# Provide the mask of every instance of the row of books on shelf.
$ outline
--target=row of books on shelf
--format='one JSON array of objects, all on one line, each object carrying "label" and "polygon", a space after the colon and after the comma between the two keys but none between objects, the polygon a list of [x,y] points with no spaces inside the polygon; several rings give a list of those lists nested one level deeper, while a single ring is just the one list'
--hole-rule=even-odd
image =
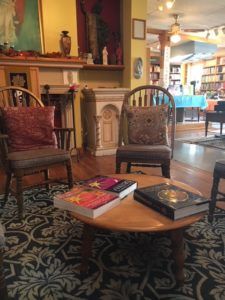
[{"label": "row of books on shelf", "polygon": [[181,71],[181,67],[174,67],[174,66],[170,68],[170,72],[173,73],[180,73]]},{"label": "row of books on shelf", "polygon": [[202,83],[201,88],[203,90],[212,90],[225,89],[225,82],[212,82],[210,83]]},{"label": "row of books on shelf", "polygon": [[202,82],[210,82],[221,81],[225,80],[225,74],[218,74],[216,75],[211,75],[203,76],[202,78]]},{"label": "row of books on shelf", "polygon": [[159,80],[159,73],[150,73],[150,80]]},{"label": "row of books on shelf", "polygon": [[160,72],[160,66],[156,65],[150,65],[149,70],[151,72]]},{"label": "row of books on shelf", "polygon": [[225,73],[225,66],[220,65],[222,66],[217,66],[216,71],[218,73]]},{"label": "row of books on shelf", "polygon": [[181,80],[181,75],[179,74],[170,74],[170,80]]},{"label": "row of books on shelf", "polygon": [[97,218],[97,217],[119,205],[124,198],[131,193],[134,192],[133,199],[173,220],[177,220],[182,218],[188,216],[208,210],[209,200],[198,195],[171,184],[162,184],[140,188],[137,187],[137,182],[132,180],[120,179],[113,177],[99,175],[87,180],[86,180],[81,184],[77,185],[69,191],[62,194],[57,194],[54,198],[54,206],[60,209],[67,210],[91,218]]},{"label": "row of books on shelf", "polygon": [[204,68],[203,69],[203,75],[214,74],[215,72],[215,66],[210,67]]}]

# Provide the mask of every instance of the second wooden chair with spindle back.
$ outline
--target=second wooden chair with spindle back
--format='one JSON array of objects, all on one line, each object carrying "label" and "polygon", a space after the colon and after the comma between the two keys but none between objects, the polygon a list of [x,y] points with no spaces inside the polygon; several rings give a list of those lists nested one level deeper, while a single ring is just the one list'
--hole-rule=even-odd
[{"label": "second wooden chair with spindle back", "polygon": [[120,174],[122,162],[127,163],[127,172],[130,172],[132,166],[150,167],[161,167],[163,176],[169,178],[170,178],[170,162],[173,156],[176,118],[176,112],[175,103],[172,95],[165,89],[161,87],[152,85],[144,85],[136,88],[129,92],[125,95],[121,113],[120,121],[119,144],[116,154],[116,172]]},{"label": "second wooden chair with spindle back", "polygon": [[[69,188],[72,188],[73,184],[72,165],[70,151],[70,137],[73,129],[65,128],[54,128],[54,106],[45,107],[40,99],[37,98],[33,93],[26,89],[14,86],[10,86],[0,88],[0,161],[6,173],[5,198],[6,202],[10,189],[10,183],[14,177],[16,182],[15,194],[18,204],[19,216],[23,217],[23,192],[24,186],[22,181],[24,176],[31,175],[37,172],[45,174],[40,184],[45,184],[46,188],[52,180],[49,177],[48,169],[55,165],[65,165],[67,172],[67,176]],[[53,181],[57,181],[57,178],[53,178]]]}]

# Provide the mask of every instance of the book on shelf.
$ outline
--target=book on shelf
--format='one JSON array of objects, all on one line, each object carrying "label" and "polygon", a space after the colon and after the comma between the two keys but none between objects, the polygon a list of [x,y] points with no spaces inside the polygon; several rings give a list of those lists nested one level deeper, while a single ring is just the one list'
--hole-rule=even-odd
[{"label": "book on shelf", "polygon": [[91,218],[95,218],[101,215],[111,209],[117,206],[120,202],[120,198],[114,193],[109,192],[104,190],[94,189],[87,186],[81,185],[77,185],[69,191],[62,194],[59,194],[54,197],[54,206],[60,209],[66,210],[80,214]]},{"label": "book on shelf", "polygon": [[182,218],[188,216],[202,212],[207,211],[209,207],[209,200],[199,195],[183,189],[174,185],[165,183],[157,185],[143,188],[136,189],[134,193],[134,199],[166,216],[173,220],[177,220]]},{"label": "book on shelf", "polygon": [[96,176],[91,178],[84,181],[83,180],[83,184],[93,188],[109,191],[115,193],[121,198],[123,198],[133,191],[137,188],[137,182],[132,180],[122,179],[114,177],[99,175]]}]

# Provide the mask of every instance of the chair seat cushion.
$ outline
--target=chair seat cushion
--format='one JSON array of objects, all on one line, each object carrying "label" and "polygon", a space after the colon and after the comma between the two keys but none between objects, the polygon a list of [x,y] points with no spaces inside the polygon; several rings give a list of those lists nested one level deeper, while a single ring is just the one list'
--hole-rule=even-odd
[{"label": "chair seat cushion", "polygon": [[217,160],[214,168],[214,174],[215,174],[220,177],[223,178],[225,178],[225,160],[219,160],[218,162]]},{"label": "chair seat cushion", "polygon": [[70,154],[68,151],[60,149],[50,148],[45,148],[43,149],[31,150],[27,151],[13,152],[9,153],[8,158],[10,163],[10,167],[15,170],[16,169],[39,167],[61,163],[70,159]]},{"label": "chair seat cushion", "polygon": [[135,159],[136,161],[140,160],[142,161],[147,160],[145,161],[152,160],[158,160],[171,159],[171,149],[169,146],[163,145],[144,145],[128,144],[130,145],[125,145],[118,148],[117,151],[116,156],[120,158],[131,159]]},{"label": "chair seat cushion", "polygon": [[1,109],[6,132],[9,136],[8,140],[9,152],[24,151],[33,149],[37,149],[50,146],[55,147],[57,146],[56,136],[53,130],[54,128],[54,114],[55,106],[49,106],[47,107],[2,107]]}]

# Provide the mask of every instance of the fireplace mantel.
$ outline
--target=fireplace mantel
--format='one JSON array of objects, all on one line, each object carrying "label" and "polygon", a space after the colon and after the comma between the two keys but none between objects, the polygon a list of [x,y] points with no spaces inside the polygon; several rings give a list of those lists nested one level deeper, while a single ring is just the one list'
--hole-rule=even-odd
[{"label": "fireplace mantel", "polygon": [[32,67],[36,67],[61,68],[72,68],[81,69],[85,63],[85,61],[78,58],[55,58],[35,57],[19,56],[11,57],[3,56],[1,57],[0,58],[0,64],[3,66],[21,66],[25,67],[26,66]]}]

